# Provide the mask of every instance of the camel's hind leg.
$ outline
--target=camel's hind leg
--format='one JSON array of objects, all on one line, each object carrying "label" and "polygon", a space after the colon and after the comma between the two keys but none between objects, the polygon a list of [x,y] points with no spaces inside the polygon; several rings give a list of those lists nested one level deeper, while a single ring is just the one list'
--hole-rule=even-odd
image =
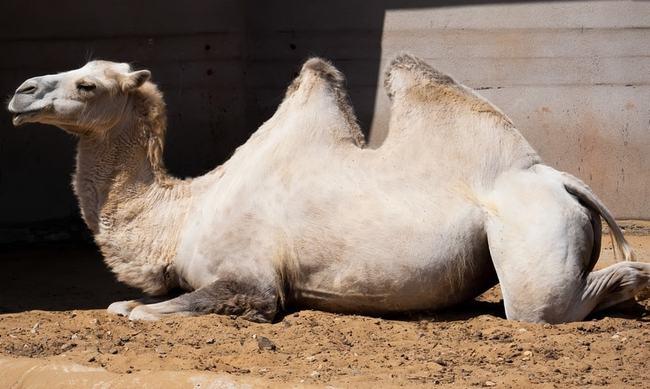
[{"label": "camel's hind leg", "polygon": [[582,320],[592,311],[630,298],[647,284],[649,265],[629,262],[624,262],[590,274],[598,254],[597,250],[600,237],[599,223],[593,222],[598,216],[578,202],[553,175],[531,167],[529,170],[506,173],[497,181],[494,191],[486,202],[488,242],[502,290],[507,318],[514,320],[555,323]]},{"label": "camel's hind leg", "polygon": [[582,300],[590,305],[595,305],[594,311],[601,310],[615,305],[619,303],[633,298],[640,292],[650,286],[650,263],[632,262],[627,261],[614,264],[601,270],[590,273],[587,278],[587,283],[583,291]]}]

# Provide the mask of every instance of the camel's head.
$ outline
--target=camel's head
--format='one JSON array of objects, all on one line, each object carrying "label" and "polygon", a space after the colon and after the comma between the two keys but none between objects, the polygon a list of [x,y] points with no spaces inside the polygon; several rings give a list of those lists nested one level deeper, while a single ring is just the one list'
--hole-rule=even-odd
[{"label": "camel's head", "polygon": [[8,110],[14,114],[13,123],[16,127],[25,123],[35,122],[54,125],[74,134],[80,135],[98,133],[105,131],[115,125],[123,115],[131,93],[143,85],[150,77],[150,72],[146,70],[133,71],[129,64],[104,61],[91,61],[81,68],[67,72],[31,78],[21,84],[8,104]]}]

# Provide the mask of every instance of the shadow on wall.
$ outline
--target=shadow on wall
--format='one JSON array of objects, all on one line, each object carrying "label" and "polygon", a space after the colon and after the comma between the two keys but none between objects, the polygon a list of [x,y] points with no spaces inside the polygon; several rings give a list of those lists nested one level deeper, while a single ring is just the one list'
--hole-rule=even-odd
[{"label": "shadow on wall", "polygon": [[[60,0],[55,7],[44,1],[29,2],[11,1],[0,4],[0,24],[3,53],[0,60],[0,89],[8,95],[26,78],[76,68],[92,57],[131,62],[137,67],[149,68],[166,96],[169,109],[169,133],[165,159],[171,172],[180,176],[194,176],[206,172],[225,160],[265,120],[274,112],[287,86],[306,57],[318,55],[331,59],[348,76],[350,93],[363,128],[368,129],[371,124],[380,69],[382,29],[386,10],[500,3],[508,1],[428,1],[424,0],[376,1],[333,0],[325,2],[285,1],[243,1],[235,0],[182,2],[153,0],[134,2],[122,0],[112,2],[110,7],[80,0]],[[79,226],[78,209],[69,184],[74,164],[74,139],[58,130],[40,125],[30,125],[16,129],[12,128],[9,114],[3,109],[0,115],[0,228],[18,224],[29,225],[47,220],[72,220],[71,224]],[[0,245],[10,242],[39,240],[27,232],[0,236]]]}]

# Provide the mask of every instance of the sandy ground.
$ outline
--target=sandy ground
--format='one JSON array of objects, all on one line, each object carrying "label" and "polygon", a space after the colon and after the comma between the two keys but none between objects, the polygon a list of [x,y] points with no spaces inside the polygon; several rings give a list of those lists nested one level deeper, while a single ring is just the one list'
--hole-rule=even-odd
[{"label": "sandy ground", "polygon": [[[112,382],[117,387],[230,387],[248,383],[254,386],[287,387],[295,386],[374,387],[412,386],[487,387],[574,387],[579,386],[650,387],[650,302],[631,303],[597,315],[583,322],[559,325],[535,325],[506,321],[498,288],[494,288],[475,301],[448,312],[419,314],[390,318],[339,315],[312,311],[291,312],[273,324],[255,324],[238,318],[213,315],[191,318],[171,318],[156,323],[134,322],[104,313],[103,309],[112,301],[137,296],[137,292],[118,285],[104,268],[99,256],[90,249],[50,249],[0,252],[0,388],[20,384],[26,387],[58,387],[88,386],[96,382]],[[629,239],[637,251],[639,260],[650,261],[650,235],[632,235]],[[607,237],[598,268],[613,262],[612,251]]]}]

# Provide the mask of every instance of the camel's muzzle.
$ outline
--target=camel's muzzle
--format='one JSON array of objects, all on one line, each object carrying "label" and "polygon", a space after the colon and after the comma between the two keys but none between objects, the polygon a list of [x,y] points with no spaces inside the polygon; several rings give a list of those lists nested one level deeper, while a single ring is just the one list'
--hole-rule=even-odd
[{"label": "camel's muzzle", "polygon": [[13,114],[12,122],[14,126],[18,126],[29,121],[45,108],[42,100],[45,93],[49,90],[47,82],[41,82],[41,78],[37,77],[26,80],[18,87],[15,92],[7,107],[8,111]]}]

